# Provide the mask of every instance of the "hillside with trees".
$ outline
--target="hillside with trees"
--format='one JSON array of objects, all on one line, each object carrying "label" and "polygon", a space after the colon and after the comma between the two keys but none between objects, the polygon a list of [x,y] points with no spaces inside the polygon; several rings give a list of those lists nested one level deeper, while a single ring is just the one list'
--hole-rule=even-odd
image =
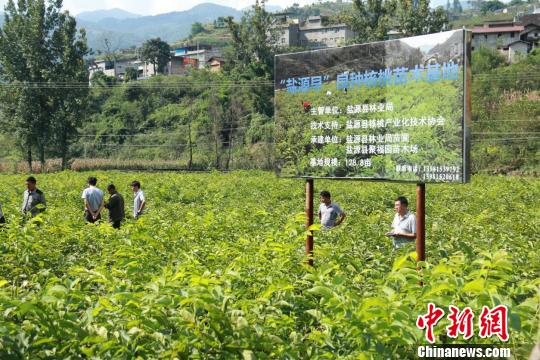
[{"label": "hillside with trees", "polygon": [[[136,167],[138,161],[146,166],[157,168],[169,161],[169,166],[194,169],[273,168],[274,54],[295,49],[278,49],[268,37],[277,36],[272,30],[273,16],[256,4],[238,21],[228,17],[219,23],[195,23],[191,28],[191,41],[218,30],[230,37],[223,53],[225,60],[221,73],[193,69],[184,76],[156,76],[144,81],[122,80],[99,75],[88,85],[86,71],[74,57],[56,65],[45,63],[40,68],[63,67],[54,73],[33,70],[32,63],[23,61],[25,57],[12,52],[12,37],[5,36],[10,31],[18,31],[9,23],[0,34],[0,59],[2,74],[0,120],[3,124],[2,142],[10,145],[0,149],[0,158],[13,164],[23,159],[28,162],[36,158],[45,163],[46,159],[63,158],[64,165],[92,163],[95,168],[106,163],[113,167]],[[495,53],[481,50],[475,53],[473,80],[474,127],[473,138],[473,167],[475,171],[536,173],[538,168],[538,143],[531,134],[539,133],[538,85],[539,55],[536,51],[518,63],[509,66]],[[412,35],[440,29],[444,19],[439,11],[424,5],[415,13],[405,2],[389,4],[381,1],[379,7],[355,1],[348,16],[355,24],[367,24],[373,31],[359,34],[359,40],[383,40],[390,29],[384,19]],[[54,53],[53,38],[44,42],[44,46],[31,49],[34,57],[46,62]],[[73,54],[85,54],[84,33],[77,36],[72,32]],[[21,18],[27,22],[43,20],[30,13]],[[163,50],[155,48],[146,58],[153,58]],[[34,38],[25,39],[14,37],[22,43],[35,42]],[[9,16],[23,16],[13,7]],[[24,114],[41,114],[31,118]],[[39,84],[32,89],[27,83]],[[156,61],[156,69],[162,66]]]}]

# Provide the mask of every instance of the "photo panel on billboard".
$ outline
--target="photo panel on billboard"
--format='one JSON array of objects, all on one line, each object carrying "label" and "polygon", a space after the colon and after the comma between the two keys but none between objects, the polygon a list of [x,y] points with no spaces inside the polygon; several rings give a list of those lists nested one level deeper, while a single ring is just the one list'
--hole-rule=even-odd
[{"label": "photo panel on billboard", "polygon": [[464,183],[469,181],[469,133],[470,111],[469,91],[470,77],[470,34],[465,29],[434,34],[366,44],[280,55],[276,56],[275,93],[275,131],[277,174],[286,177],[341,178],[404,181],[431,183],[436,182]]}]

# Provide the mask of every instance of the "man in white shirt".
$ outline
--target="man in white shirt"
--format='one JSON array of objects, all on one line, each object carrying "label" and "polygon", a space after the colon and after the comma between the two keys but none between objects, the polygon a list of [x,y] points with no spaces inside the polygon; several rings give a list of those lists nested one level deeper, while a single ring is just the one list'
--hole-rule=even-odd
[{"label": "man in white shirt", "polygon": [[344,211],[340,208],[338,204],[331,201],[331,194],[327,191],[322,191],[320,194],[320,205],[318,213],[319,219],[323,229],[327,230],[333,227],[340,225],[343,221],[346,215],[345,215]]},{"label": "man in white shirt", "polygon": [[391,226],[392,228],[392,232],[386,234],[393,238],[393,244],[396,249],[401,247],[407,244],[414,243],[416,236],[416,222],[415,215],[408,211],[408,201],[405,197],[401,196],[395,200],[395,206],[394,208],[396,212]]},{"label": "man in white shirt", "polygon": [[90,223],[94,223],[101,219],[101,212],[104,207],[104,195],[103,191],[96,187],[97,183],[97,179],[94,177],[88,177],[88,187],[84,190],[82,194],[82,198],[84,202],[85,210],[85,220]]},{"label": "man in white shirt", "polygon": [[133,215],[135,219],[138,219],[143,213],[146,203],[145,195],[143,191],[141,189],[141,185],[139,181],[133,181],[131,184],[132,190],[134,193],[134,200]]}]

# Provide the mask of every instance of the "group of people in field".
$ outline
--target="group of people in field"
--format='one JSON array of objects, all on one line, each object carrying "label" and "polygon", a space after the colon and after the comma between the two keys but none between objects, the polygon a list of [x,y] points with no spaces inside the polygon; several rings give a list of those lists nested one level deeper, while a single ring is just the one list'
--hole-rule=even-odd
[{"label": "group of people in field", "polygon": [[[84,220],[89,223],[94,223],[101,219],[103,210],[108,209],[108,219],[114,228],[119,229],[123,220],[125,219],[125,207],[124,200],[114,184],[109,184],[106,189],[111,197],[105,202],[104,192],[97,187],[97,177],[89,177],[87,181],[87,185],[82,194],[82,198],[84,205]],[[41,190],[37,188],[37,179],[32,176],[27,178],[26,183],[26,190],[24,191],[21,212],[27,216],[34,217],[45,211],[47,205],[45,195]],[[146,206],[146,198],[139,181],[134,181],[130,184],[134,195],[133,216],[136,220],[142,215]],[[7,223],[2,208],[2,204],[0,201],[0,225]]]},{"label": "group of people in field", "polygon": [[[416,220],[415,215],[408,210],[408,201],[405,197],[401,196],[395,199],[394,205],[394,209],[396,213],[391,224],[392,231],[387,233],[386,236],[391,237],[395,249],[399,248],[414,242],[416,238]],[[346,215],[339,205],[331,200],[331,194],[327,191],[320,191],[320,204],[318,212],[318,216],[323,230],[327,230],[340,225],[344,220]]]},{"label": "group of people in field", "polygon": [[[97,177],[89,177],[87,181],[87,187],[82,194],[82,199],[84,203],[84,220],[89,223],[94,223],[101,219],[103,210],[108,210],[108,220],[114,228],[119,229],[125,217],[125,207],[124,200],[114,184],[108,184],[107,189],[110,196],[107,202],[104,198],[104,192],[97,187]],[[416,239],[416,218],[408,209],[408,200],[401,195],[394,202],[395,215],[391,225],[392,231],[385,234],[392,238],[394,247],[398,248],[412,242]],[[320,196],[320,204],[318,212],[318,216],[323,230],[327,230],[340,225],[344,220],[346,215],[339,205],[331,200],[331,194],[327,191],[321,191]],[[26,181],[26,189],[23,194],[22,213],[33,217],[46,210],[46,202],[44,193],[36,187],[37,182],[34,177],[29,177]],[[142,215],[146,205],[146,198],[139,181],[134,181],[130,184],[134,194],[133,213],[133,218],[137,219]],[[6,222],[2,209],[2,204],[0,201],[0,225]]]}]

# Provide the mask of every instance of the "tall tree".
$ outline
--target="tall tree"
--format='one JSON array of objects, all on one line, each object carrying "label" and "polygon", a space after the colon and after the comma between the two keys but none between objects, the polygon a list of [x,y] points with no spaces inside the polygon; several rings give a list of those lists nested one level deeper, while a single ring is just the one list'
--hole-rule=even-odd
[{"label": "tall tree", "polygon": [[[53,134],[52,139],[56,149],[56,154],[62,159],[62,170],[67,167],[69,147],[77,133],[77,129],[81,124],[86,109],[89,90],[88,81],[89,74],[84,62],[84,57],[88,52],[84,30],[78,34],[75,19],[65,13],[61,13],[59,17],[58,28],[52,39],[53,68],[55,73],[55,80],[60,84],[55,89],[53,103],[55,111],[54,120],[52,124]],[[62,85],[73,83],[66,92]]]},{"label": "tall tree", "polygon": [[278,28],[273,27],[274,19],[271,14],[266,11],[263,4],[256,0],[255,5],[248,11],[244,15],[238,24],[230,17],[225,19],[233,38],[233,51],[228,54],[228,63],[235,67],[237,72],[241,73],[246,77],[252,78],[255,77],[271,79],[273,75],[274,59],[277,49]]},{"label": "tall tree", "polygon": [[448,22],[447,12],[441,7],[434,9],[430,9],[430,0],[398,0],[395,16],[396,29],[406,36],[413,36],[439,32],[444,29]]},{"label": "tall tree", "polygon": [[392,18],[396,8],[396,2],[391,0],[353,0],[354,10],[345,20],[356,34],[355,42],[360,43],[382,40],[384,40],[393,23]]},{"label": "tall tree", "polygon": [[[10,87],[3,86],[0,92],[0,98],[3,128],[15,136],[20,148],[24,150],[30,169],[32,164],[32,150],[36,149],[43,167],[47,148],[54,143],[56,135],[67,139],[74,126],[67,126],[66,118],[76,114],[85,96],[78,91],[59,90],[56,86],[61,82],[70,83],[88,80],[84,67],[83,56],[87,53],[84,33],[77,33],[75,20],[67,13],[62,12],[62,0],[20,0],[16,2],[9,0],[5,7],[4,24],[0,32],[0,79]],[[63,125],[57,124],[57,120],[65,123]],[[61,117],[61,113],[69,114]]]},{"label": "tall tree", "polygon": [[273,88],[267,83],[273,79],[274,63],[274,57],[277,52],[277,41],[280,30],[274,26],[274,17],[264,9],[264,3],[257,0],[254,6],[246,12],[239,23],[235,22],[231,17],[225,19],[233,38],[232,48],[225,53],[227,67],[225,69],[231,79],[240,80],[260,81],[260,85],[251,88],[256,111],[273,116]]},{"label": "tall tree", "polygon": [[453,13],[454,15],[458,15],[462,13],[463,11],[463,9],[460,0],[453,0]]},{"label": "tall tree", "polygon": [[445,10],[441,7],[432,10],[429,5],[429,0],[353,0],[354,10],[345,20],[351,27],[356,34],[355,42],[360,43],[383,40],[387,38],[388,31],[394,29],[399,31],[406,36],[410,36],[426,34],[441,31],[446,25],[448,21]]},{"label": "tall tree", "polygon": [[163,74],[168,63],[170,59],[170,48],[169,44],[163,41],[159,38],[147,40],[143,45],[141,51],[141,56],[143,60],[150,62],[153,66],[154,74],[159,73]]}]

